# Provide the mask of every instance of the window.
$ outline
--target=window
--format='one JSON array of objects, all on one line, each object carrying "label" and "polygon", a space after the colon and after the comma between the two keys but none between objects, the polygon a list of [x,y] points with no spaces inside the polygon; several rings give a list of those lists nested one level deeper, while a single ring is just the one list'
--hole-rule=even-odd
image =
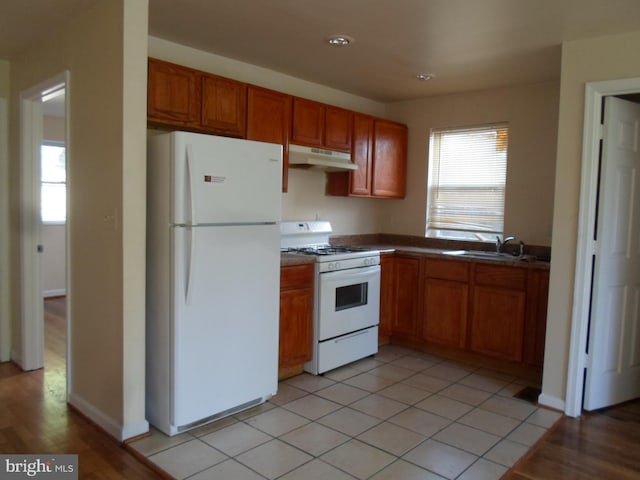
[{"label": "window", "polygon": [[66,164],[65,147],[62,145],[49,143],[41,145],[41,219],[43,223],[66,223]]},{"label": "window", "polygon": [[426,237],[482,241],[494,241],[496,236],[503,234],[505,190],[508,144],[508,128],[507,123],[464,128],[442,129],[434,129],[430,137]]}]

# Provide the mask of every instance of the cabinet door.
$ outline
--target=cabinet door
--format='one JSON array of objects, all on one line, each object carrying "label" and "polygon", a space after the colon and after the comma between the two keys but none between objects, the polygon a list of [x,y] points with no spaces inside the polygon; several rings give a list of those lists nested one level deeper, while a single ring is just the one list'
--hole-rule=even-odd
[{"label": "cabinet door", "polygon": [[536,270],[532,269],[529,273],[527,296],[527,315],[523,343],[523,360],[530,365],[543,366],[544,358],[547,312],[547,308],[549,284],[549,272],[545,270]]},{"label": "cabinet door", "polygon": [[200,112],[201,94],[200,75],[198,71],[155,59],[148,58],[148,96],[147,109],[148,121],[153,124],[195,128],[200,127]]},{"label": "cabinet door", "polygon": [[469,263],[464,261],[426,258],[423,261],[423,273],[424,277],[423,292],[422,333],[423,340],[463,350],[466,346],[467,338],[469,289]]},{"label": "cabinet door", "polygon": [[381,266],[380,304],[379,336],[388,337],[392,332],[393,316],[395,305],[395,290],[394,286],[395,278],[395,255],[385,254],[380,256]]},{"label": "cabinet door", "polygon": [[289,139],[291,128],[292,96],[278,92],[249,85],[248,91],[247,110],[247,139],[275,143],[283,145],[283,191],[287,192],[288,180],[288,157]]},{"label": "cabinet door", "polygon": [[374,122],[373,118],[365,115],[355,114],[353,124],[353,137],[352,160],[358,167],[358,169],[349,173],[350,177],[350,185],[349,194],[356,195],[369,196],[371,192],[372,166],[372,149],[373,127]]},{"label": "cabinet door", "polygon": [[280,295],[280,328],[279,361],[279,367],[291,367],[311,360],[312,352],[312,328],[313,294],[313,288],[283,290]]},{"label": "cabinet door", "polygon": [[395,306],[392,321],[392,334],[412,338],[417,337],[417,326],[420,270],[420,258],[397,256],[395,260],[394,277],[394,287]]},{"label": "cabinet door", "polygon": [[472,296],[471,347],[472,351],[507,360],[518,362],[522,360],[522,348],[525,318],[527,274],[527,270],[519,267],[491,265],[484,263],[476,263],[474,269],[474,286]]},{"label": "cabinet door", "polygon": [[351,111],[326,105],[325,108],[325,121],[324,144],[328,149],[350,152],[352,145],[353,115]]},{"label": "cabinet door", "polygon": [[205,130],[217,134],[244,138],[246,121],[246,84],[213,75],[202,75],[202,104],[201,123]]},{"label": "cabinet door", "polygon": [[325,105],[320,103],[300,98],[294,98],[293,103],[293,118],[292,143],[316,147],[323,147],[325,116]]},{"label": "cabinet door", "polygon": [[391,198],[404,198],[406,191],[406,171],[408,131],[406,125],[376,119],[374,123],[373,150],[373,164],[372,185],[371,196]]},{"label": "cabinet door", "polygon": [[525,310],[525,291],[505,289],[493,287],[475,286],[473,294],[473,307],[471,342],[471,350],[475,352],[506,360],[520,362],[522,358],[522,344]]},{"label": "cabinet door", "polygon": [[281,268],[280,315],[279,360],[279,368],[296,366],[310,360],[312,355],[313,326],[313,304],[314,298],[313,287],[314,265],[302,265]]},{"label": "cabinet door", "polygon": [[422,330],[422,336],[425,341],[432,342],[447,346],[464,349],[466,345],[468,294],[469,289],[467,283],[432,278],[428,278],[424,280],[423,297],[424,304]]}]

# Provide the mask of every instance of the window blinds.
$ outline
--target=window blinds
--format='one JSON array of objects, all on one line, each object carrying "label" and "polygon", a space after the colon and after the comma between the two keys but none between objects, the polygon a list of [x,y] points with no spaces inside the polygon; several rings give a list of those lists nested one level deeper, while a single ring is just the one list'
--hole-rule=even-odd
[{"label": "window blinds", "polygon": [[508,143],[508,127],[506,123],[474,127],[433,130],[431,135],[429,157],[428,200],[427,213],[427,236],[483,239],[489,234],[501,235],[503,230],[505,189]]}]

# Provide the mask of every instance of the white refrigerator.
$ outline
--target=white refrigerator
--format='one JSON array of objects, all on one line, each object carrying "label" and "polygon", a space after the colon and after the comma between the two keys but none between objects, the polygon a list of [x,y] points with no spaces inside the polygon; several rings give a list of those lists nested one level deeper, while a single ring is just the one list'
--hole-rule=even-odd
[{"label": "white refrigerator", "polygon": [[282,146],[273,144],[184,132],[172,132],[148,137],[148,180],[146,336],[146,412],[148,421],[166,434],[173,435],[264,402],[277,392],[279,316],[280,222],[281,208]]}]

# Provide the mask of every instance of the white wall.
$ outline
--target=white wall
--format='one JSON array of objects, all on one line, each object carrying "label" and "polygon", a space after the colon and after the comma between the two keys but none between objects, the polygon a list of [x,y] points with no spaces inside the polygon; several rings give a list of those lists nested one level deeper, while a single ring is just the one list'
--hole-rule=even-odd
[{"label": "white wall", "polygon": [[408,172],[407,196],[404,200],[384,203],[382,231],[424,236],[426,216],[428,151],[430,130],[436,128],[476,125],[505,121],[509,123],[509,147],[505,207],[505,235],[513,235],[528,244],[549,246],[551,242],[554,178],[556,155],[556,140],[559,88],[558,82],[538,84],[446,95],[394,103],[388,109],[390,115],[409,125]]},{"label": "white wall", "polygon": [[[123,439],[148,431],[144,404],[145,352],[145,298],[146,140],[146,73],[148,0],[97,0],[87,10],[24,51],[11,64],[12,127],[11,134],[11,185],[19,185],[19,139],[17,105],[20,92],[68,69],[70,73],[69,98],[69,142],[67,146],[69,203],[67,231],[69,238],[69,313],[71,325],[68,338],[70,355],[69,402],[118,439]],[[19,299],[21,295],[19,217],[19,191],[12,187],[12,266],[11,299]],[[15,301],[11,304],[14,323],[13,346],[20,346],[20,303]]]},{"label": "white wall", "polygon": [[585,86],[586,82],[640,77],[640,62],[637,55],[640,50],[640,31],[623,34],[569,42],[563,44],[556,174],[551,273],[543,383],[543,395],[555,406],[562,406],[566,398],[567,371],[573,298],[580,188]]},{"label": "white wall", "polygon": [[[305,81],[270,70],[205,52],[150,36],[149,41],[149,56],[230,78],[293,95],[385,118],[385,105],[380,103],[317,84]],[[336,234],[379,232],[381,227],[379,212],[380,200],[336,197],[324,195],[326,174],[317,171],[289,169],[288,192],[283,194],[283,220],[313,219],[318,218],[331,221]]]}]

